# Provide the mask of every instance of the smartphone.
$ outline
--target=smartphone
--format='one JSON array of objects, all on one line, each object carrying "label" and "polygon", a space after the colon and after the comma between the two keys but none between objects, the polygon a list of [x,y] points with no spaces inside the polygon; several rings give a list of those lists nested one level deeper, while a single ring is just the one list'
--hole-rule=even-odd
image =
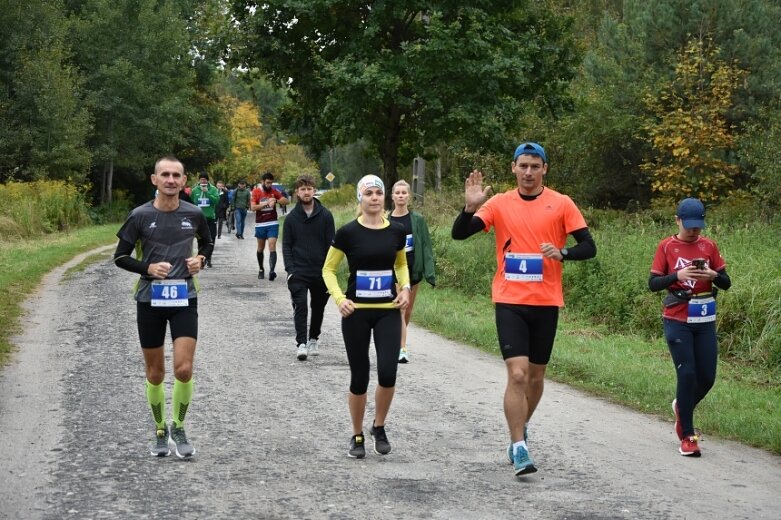
[{"label": "smartphone", "polygon": [[693,259],[691,265],[695,267],[695,268],[699,270],[703,270],[706,268],[705,263],[705,259],[699,258],[697,259]]}]

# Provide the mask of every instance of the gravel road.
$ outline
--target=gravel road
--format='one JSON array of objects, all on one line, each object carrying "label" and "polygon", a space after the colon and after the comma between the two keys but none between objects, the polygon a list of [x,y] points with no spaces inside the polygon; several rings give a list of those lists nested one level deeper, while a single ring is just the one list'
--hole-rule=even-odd
[{"label": "gravel road", "polygon": [[[0,518],[27,519],[179,518],[446,519],[552,519],[781,518],[781,457],[707,436],[700,460],[678,456],[672,418],[647,417],[550,381],[530,429],[530,446],[540,472],[516,479],[506,458],[507,434],[501,406],[505,375],[501,359],[414,327],[410,330],[411,363],[400,366],[396,397],[386,426],[394,451],[383,458],[370,452],[363,461],[346,457],[350,428],[346,400],[349,376],[335,305],[328,303],[319,357],[302,363],[295,359],[292,313],[281,264],[277,281],[256,280],[255,241],[223,236],[217,243],[211,268],[201,276],[200,332],[195,371],[195,396],[188,417],[188,434],[199,453],[190,461],[150,458],[147,447],[153,433],[144,393],[143,365],[138,346],[131,286],[136,276],[117,269],[109,259],[113,248],[103,249],[103,259],[69,278],[62,274],[81,257],[50,273],[29,301],[24,334],[14,340],[19,349],[0,373]],[[371,425],[373,396],[370,400],[365,429]]]}]

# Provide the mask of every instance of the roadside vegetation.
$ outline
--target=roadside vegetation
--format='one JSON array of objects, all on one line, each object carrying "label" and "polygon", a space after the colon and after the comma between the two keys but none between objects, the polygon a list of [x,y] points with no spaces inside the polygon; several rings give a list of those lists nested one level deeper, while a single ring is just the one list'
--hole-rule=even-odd
[{"label": "roadside vegetation", "polygon": [[[547,374],[551,378],[646,413],[672,420],[670,404],[675,392],[675,375],[660,324],[661,295],[649,292],[646,282],[657,241],[675,232],[673,209],[641,212],[629,215],[619,211],[584,211],[598,247],[597,259],[566,264],[564,280],[566,307],[562,314],[553,357]],[[706,234],[716,239],[727,262],[734,287],[720,293],[718,321],[720,357],[716,386],[697,410],[697,427],[708,435],[736,440],[781,454],[781,337],[779,333],[781,308],[781,267],[765,260],[773,257],[772,245],[766,237],[780,234],[781,222],[749,212],[747,208],[723,208],[708,214]],[[453,191],[443,196],[427,198],[426,206],[415,208],[426,216],[431,231],[437,266],[437,288],[421,283],[412,322],[449,338],[474,346],[499,357],[490,291],[495,266],[493,233],[479,234],[463,242],[450,239],[451,224],[460,210],[463,194]],[[337,227],[355,217],[352,202],[346,207],[335,211]],[[425,349],[425,345],[412,345],[412,351]]]},{"label": "roadside vegetation", "polygon": [[22,304],[36,289],[45,274],[80,253],[101,245],[110,244],[115,238],[117,223],[94,225],[110,221],[117,222],[125,215],[129,206],[120,196],[113,205],[96,208],[89,208],[82,192],[72,185],[61,181],[37,181],[29,183],[14,183],[0,184],[0,200],[5,201],[0,210],[0,315],[0,365],[6,360],[11,349],[10,338],[21,328]]}]

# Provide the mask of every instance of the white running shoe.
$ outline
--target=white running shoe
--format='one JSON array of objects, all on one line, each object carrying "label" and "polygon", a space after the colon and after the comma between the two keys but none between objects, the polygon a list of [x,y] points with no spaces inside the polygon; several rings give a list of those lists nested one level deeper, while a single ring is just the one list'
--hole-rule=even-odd
[{"label": "white running shoe", "polygon": [[297,359],[300,361],[305,361],[307,358],[308,354],[308,350],[307,345],[302,343],[298,345],[297,350]]},{"label": "white running shoe", "polygon": [[306,346],[307,346],[308,352],[309,355],[314,357],[319,355],[318,346],[318,340],[313,338],[311,338],[308,342]]}]

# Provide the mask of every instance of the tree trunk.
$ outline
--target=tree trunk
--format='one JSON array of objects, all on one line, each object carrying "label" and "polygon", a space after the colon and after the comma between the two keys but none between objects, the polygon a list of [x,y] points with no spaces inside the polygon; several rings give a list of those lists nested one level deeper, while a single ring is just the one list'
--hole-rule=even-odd
[{"label": "tree trunk", "polygon": [[102,174],[100,192],[100,205],[112,204],[113,181],[113,159],[108,159],[104,164]]},{"label": "tree trunk", "polygon": [[441,158],[438,157],[436,160],[436,168],[435,191],[440,194],[441,190],[442,170]]},{"label": "tree trunk", "polygon": [[400,128],[401,113],[398,107],[391,107],[388,111],[388,122],[386,127],[385,138],[380,151],[380,155],[383,162],[383,173],[382,177],[386,187],[385,199],[387,208],[392,208],[392,201],[390,192],[393,185],[399,179],[398,174],[398,152],[399,148],[401,127]]},{"label": "tree trunk", "polygon": [[107,164],[105,161],[102,168],[100,185],[99,190],[100,188],[100,205],[106,205],[106,192],[107,170]]},{"label": "tree trunk", "polygon": [[107,204],[111,204],[113,200],[113,157],[109,161],[109,165],[107,174],[106,185],[107,193],[106,191],[107,200]]}]

